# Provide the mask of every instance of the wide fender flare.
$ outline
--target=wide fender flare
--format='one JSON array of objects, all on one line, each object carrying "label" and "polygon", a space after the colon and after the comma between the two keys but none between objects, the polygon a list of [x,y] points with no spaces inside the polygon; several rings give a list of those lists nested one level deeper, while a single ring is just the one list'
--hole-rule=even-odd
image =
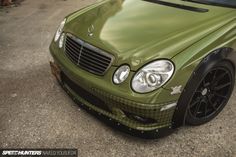
[{"label": "wide fender flare", "polygon": [[236,65],[236,52],[234,49],[230,48],[222,48],[216,50],[212,52],[203,59],[195,69],[192,74],[185,87],[180,97],[173,116],[172,123],[173,128],[176,128],[185,125],[185,120],[187,113],[187,109],[192,98],[191,95],[194,91],[198,83],[215,64],[222,61],[229,61],[235,69]]}]

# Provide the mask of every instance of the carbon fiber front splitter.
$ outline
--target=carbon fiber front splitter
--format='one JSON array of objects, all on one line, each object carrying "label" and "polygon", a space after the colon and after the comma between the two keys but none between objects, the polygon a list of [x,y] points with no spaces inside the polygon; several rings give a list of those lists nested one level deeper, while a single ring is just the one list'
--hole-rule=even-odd
[{"label": "carbon fiber front splitter", "polygon": [[172,127],[167,127],[156,130],[146,131],[142,131],[131,128],[128,127],[120,123],[114,119],[106,116],[95,111],[90,108],[79,101],[66,87],[63,83],[59,82],[59,83],[61,86],[72,99],[74,102],[91,114],[97,118],[101,120],[106,124],[111,127],[126,133],[132,136],[148,139],[153,139],[163,137],[169,135],[174,132],[175,128],[174,130]]}]

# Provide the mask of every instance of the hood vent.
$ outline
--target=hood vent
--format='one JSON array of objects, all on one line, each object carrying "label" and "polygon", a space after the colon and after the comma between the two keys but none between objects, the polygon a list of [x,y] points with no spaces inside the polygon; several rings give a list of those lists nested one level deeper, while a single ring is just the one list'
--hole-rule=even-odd
[{"label": "hood vent", "polygon": [[210,11],[208,9],[200,8],[198,8],[190,6],[179,4],[168,2],[163,1],[159,0],[142,0],[145,1],[155,3],[162,5],[165,5],[166,6],[178,8],[190,11],[198,12],[203,13]]}]

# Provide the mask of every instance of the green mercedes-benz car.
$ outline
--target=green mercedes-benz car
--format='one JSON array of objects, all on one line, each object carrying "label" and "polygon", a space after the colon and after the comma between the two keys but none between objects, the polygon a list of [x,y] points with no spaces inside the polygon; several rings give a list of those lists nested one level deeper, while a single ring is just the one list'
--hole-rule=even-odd
[{"label": "green mercedes-benz car", "polygon": [[52,72],[65,90],[77,104],[113,125],[131,134],[148,138],[159,137],[170,133],[176,128],[185,124],[194,125],[203,124],[211,120],[221,112],[227,103],[233,91],[235,79],[236,53],[236,1],[232,0],[102,0],[67,16],[60,25],[50,46],[50,52],[54,59],[50,63]]}]

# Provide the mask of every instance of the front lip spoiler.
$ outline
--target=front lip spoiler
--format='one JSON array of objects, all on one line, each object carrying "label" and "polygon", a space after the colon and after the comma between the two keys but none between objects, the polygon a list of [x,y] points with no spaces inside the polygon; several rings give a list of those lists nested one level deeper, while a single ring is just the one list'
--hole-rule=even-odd
[{"label": "front lip spoiler", "polygon": [[72,99],[75,103],[79,105],[79,107],[84,109],[92,115],[99,119],[109,126],[110,126],[128,134],[132,136],[138,137],[146,139],[154,139],[162,137],[169,135],[175,131],[176,130],[172,127],[171,126],[167,127],[159,128],[157,132],[157,129],[151,130],[140,130],[132,128],[129,127],[120,123],[115,119],[111,117],[109,117],[94,110],[85,105],[78,99],[76,97],[67,87],[61,80],[59,75],[58,74],[59,70],[57,66],[52,62],[50,62],[52,73],[55,77],[57,81],[60,85]]},{"label": "front lip spoiler", "polygon": [[73,94],[67,88],[64,84],[58,81],[61,86],[65,91],[79,107],[84,109],[92,115],[94,116],[105,123],[106,124],[111,127],[126,133],[132,136],[134,136],[146,139],[152,139],[159,138],[167,136],[171,134],[176,130],[171,127],[166,127],[158,129],[158,133],[155,128],[155,130],[143,131],[135,129],[132,128],[132,129],[120,123],[116,120],[112,118],[99,113],[93,110],[79,101],[79,100],[75,98]]}]

